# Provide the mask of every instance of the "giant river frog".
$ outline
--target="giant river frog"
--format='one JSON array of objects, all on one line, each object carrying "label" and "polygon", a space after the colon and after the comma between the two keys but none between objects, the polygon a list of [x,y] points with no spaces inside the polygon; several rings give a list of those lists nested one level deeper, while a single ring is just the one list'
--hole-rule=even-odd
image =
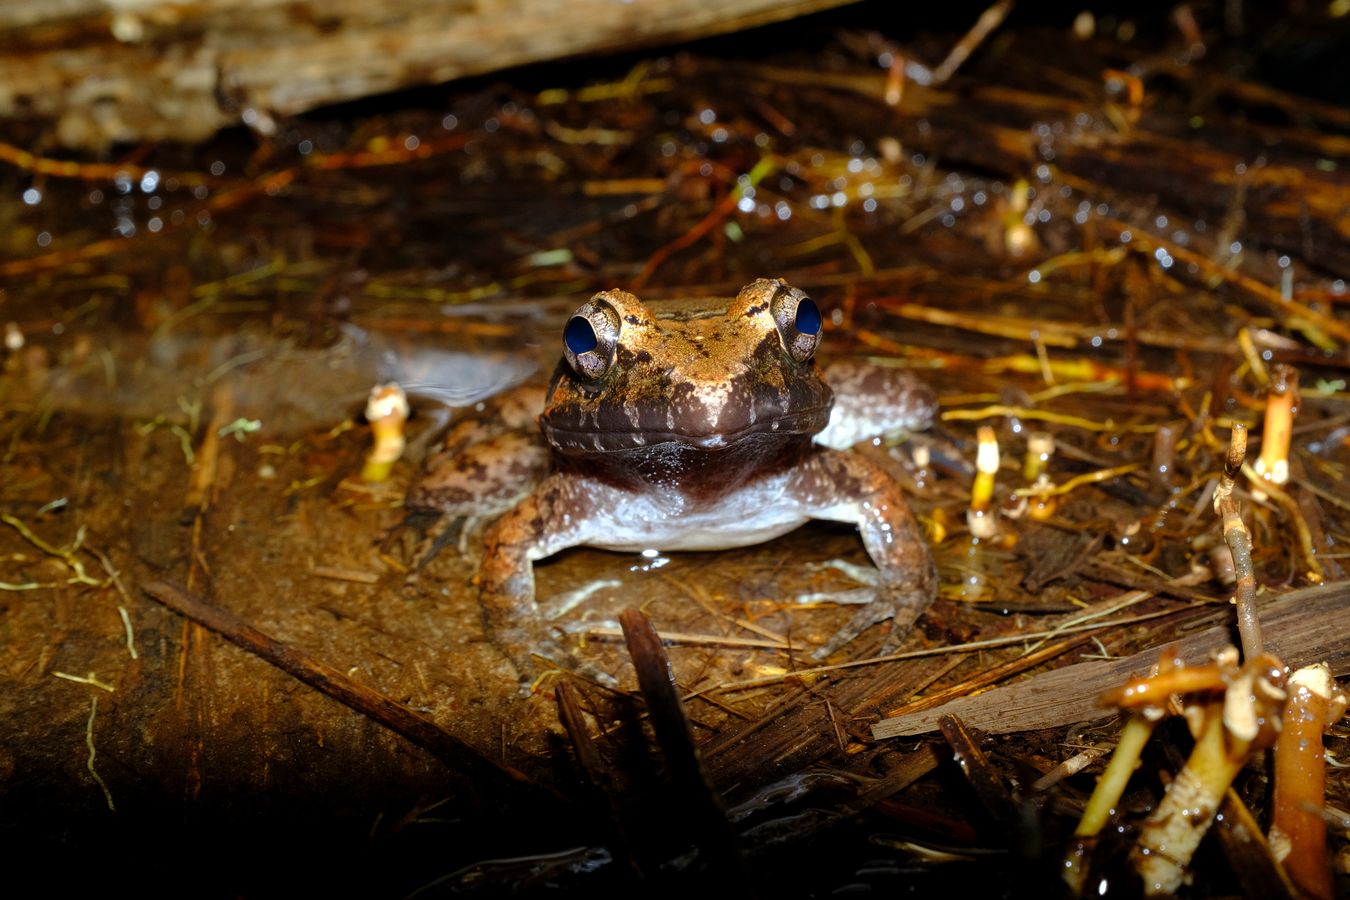
[{"label": "giant river frog", "polygon": [[780,280],[758,279],[733,298],[643,302],[621,289],[598,293],[576,311],[563,330],[563,356],[547,388],[519,388],[496,399],[490,419],[461,421],[429,459],[408,495],[409,508],[441,512],[446,518],[501,515],[487,531],[479,576],[480,603],[489,636],[526,679],[532,671],[531,654],[547,633],[535,597],[534,562],[578,544],[625,551],[715,550],[766,542],[814,518],[855,524],[877,572],[875,591],[850,622],[815,652],[822,659],[878,622],[894,618],[893,640],[904,634],[935,596],[936,576],[930,552],[897,483],[880,466],[848,448],[886,433],[928,427],[936,409],[935,393],[907,370],[841,359],[822,370],[815,360],[823,323],[821,310],[804,292]]}]

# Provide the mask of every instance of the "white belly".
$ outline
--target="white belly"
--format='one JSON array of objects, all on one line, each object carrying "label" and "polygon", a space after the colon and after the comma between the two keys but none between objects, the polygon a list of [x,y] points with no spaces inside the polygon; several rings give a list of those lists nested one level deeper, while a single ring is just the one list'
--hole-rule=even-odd
[{"label": "white belly", "polygon": [[805,523],[809,518],[802,504],[785,492],[786,474],[758,480],[749,486],[734,491],[709,504],[693,504],[681,497],[669,495],[626,494],[593,524],[587,545],[618,551],[640,551],[650,549],[662,551],[713,550],[753,545],[773,539]]}]

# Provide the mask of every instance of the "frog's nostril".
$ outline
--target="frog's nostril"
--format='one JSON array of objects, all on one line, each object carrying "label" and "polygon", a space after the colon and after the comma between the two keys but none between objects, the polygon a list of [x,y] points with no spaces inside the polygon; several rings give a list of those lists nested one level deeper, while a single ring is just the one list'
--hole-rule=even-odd
[{"label": "frog's nostril", "polygon": [[572,353],[579,355],[595,349],[599,343],[593,327],[586,317],[580,316],[575,316],[567,323],[564,334],[564,340],[567,347]]},{"label": "frog's nostril", "polygon": [[822,317],[818,307],[809,297],[802,297],[798,304],[794,323],[799,334],[814,335],[820,333],[822,322]]}]

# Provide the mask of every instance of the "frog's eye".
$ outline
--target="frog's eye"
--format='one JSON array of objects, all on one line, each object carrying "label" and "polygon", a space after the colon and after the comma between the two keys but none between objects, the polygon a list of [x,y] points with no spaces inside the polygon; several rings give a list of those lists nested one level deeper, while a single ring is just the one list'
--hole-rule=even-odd
[{"label": "frog's eye", "polygon": [[571,368],[580,376],[587,379],[595,379],[604,375],[612,366],[618,344],[619,330],[619,316],[612,306],[600,300],[594,299],[580,307],[569,320],[563,331],[564,354]]},{"label": "frog's eye", "polygon": [[793,359],[803,363],[811,358],[819,343],[823,321],[819,306],[805,294],[793,287],[777,291],[771,302],[771,310],[783,347]]}]

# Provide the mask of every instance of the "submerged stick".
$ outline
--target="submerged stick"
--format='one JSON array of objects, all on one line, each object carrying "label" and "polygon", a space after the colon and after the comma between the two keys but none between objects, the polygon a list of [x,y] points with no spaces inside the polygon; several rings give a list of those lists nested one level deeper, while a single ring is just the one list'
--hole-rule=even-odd
[{"label": "submerged stick", "polygon": [[431,753],[452,769],[535,789],[540,787],[518,770],[494,761],[461,739],[445,731],[428,718],[412,711],[382,694],[354,681],[335,669],[253,627],[230,612],[210,604],[194,594],[167,582],[154,582],[142,586],[142,590],[151,598],[310,686],[384,726]]}]

